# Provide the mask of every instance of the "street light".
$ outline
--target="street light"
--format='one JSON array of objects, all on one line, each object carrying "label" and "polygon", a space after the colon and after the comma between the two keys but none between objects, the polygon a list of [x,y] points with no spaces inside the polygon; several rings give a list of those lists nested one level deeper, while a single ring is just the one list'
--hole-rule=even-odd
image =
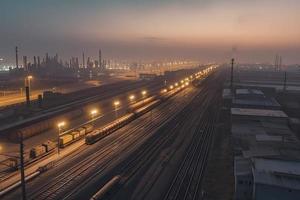
[{"label": "street light", "polygon": [[167,92],[167,89],[164,89],[160,92],[165,93]]},{"label": "street light", "polygon": [[144,90],[140,93],[144,96],[148,93],[146,92],[148,91]]},{"label": "street light", "polygon": [[145,101],[145,97],[147,93],[146,89],[145,91],[144,89],[141,93],[143,97],[143,104]]},{"label": "street light", "polygon": [[117,119],[118,117],[118,111],[117,113],[118,109],[117,109],[120,104],[120,102],[121,101],[117,100],[113,102],[115,109],[115,115]]},{"label": "street light", "polygon": [[172,90],[174,87],[175,86],[171,85],[168,87]]},{"label": "street light", "polygon": [[135,96],[134,95],[130,95],[129,98],[130,102],[131,101],[135,100]]},{"label": "street light", "polygon": [[95,120],[94,119],[97,114],[98,114],[98,110],[97,109],[93,109],[92,111],[91,109],[90,115],[91,113],[92,122],[94,126],[94,122]]},{"label": "street light", "polygon": [[116,107],[120,105],[120,101],[116,100],[115,102],[114,100],[114,106]]},{"label": "street light", "polygon": [[66,123],[64,122],[66,121],[62,121],[57,124],[58,130],[58,135],[57,140],[58,146],[57,144],[58,152],[58,156],[60,153],[59,141],[61,132]]},{"label": "street light", "polygon": [[33,76],[31,75],[29,75],[25,77],[25,86],[26,86],[30,87],[28,88],[31,89],[31,81],[33,78]]},{"label": "street light", "polygon": [[30,107],[30,80],[33,79],[33,76],[29,75],[25,77],[25,87],[26,97],[26,101],[27,107]]},{"label": "street light", "polygon": [[[21,181],[22,195],[22,199],[24,200],[24,199],[26,200],[26,188],[25,177],[24,160],[24,148],[23,139],[23,135],[22,132],[19,139],[20,139],[19,143],[20,141],[20,155],[18,156],[9,155],[5,154],[0,154],[1,155],[5,156],[9,158],[20,159],[20,171]],[[1,152],[3,148],[0,144],[0,150]]]}]

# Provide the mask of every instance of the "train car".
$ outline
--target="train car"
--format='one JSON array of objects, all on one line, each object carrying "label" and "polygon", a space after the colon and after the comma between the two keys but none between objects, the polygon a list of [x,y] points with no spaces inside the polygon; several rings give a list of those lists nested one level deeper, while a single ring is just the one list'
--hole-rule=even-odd
[{"label": "train car", "polygon": [[113,132],[122,127],[130,122],[135,118],[135,114],[134,113],[130,113],[110,123],[104,127],[103,128],[94,130],[93,132],[87,135],[86,134],[85,140],[86,144],[92,144],[103,138]]},{"label": "train car", "polygon": [[42,145],[39,145],[35,147],[30,150],[30,158],[31,158],[33,159],[38,157],[46,153],[47,151],[46,152],[46,147]]},{"label": "train car", "polygon": [[92,144],[101,139],[105,136],[101,135],[101,131],[99,130],[95,130],[90,133],[91,134],[86,135],[85,139],[85,143],[88,144]]},{"label": "train car", "polygon": [[93,125],[89,124],[86,125],[82,127],[85,129],[85,134],[87,134],[93,131],[94,128]]},{"label": "train car", "polygon": [[[73,131],[69,134],[73,136],[73,137],[72,141],[73,139],[74,141],[79,139],[82,135],[80,135],[80,131],[77,130]],[[81,132],[83,132],[82,130]],[[85,134],[85,131],[84,132]]]},{"label": "train car", "polygon": [[78,131],[80,136],[82,136],[86,134],[86,129],[82,127],[79,128],[75,131]]},{"label": "train car", "polygon": [[60,136],[59,141],[59,145],[61,148],[66,146],[72,143],[73,137],[71,134],[66,134],[62,136]]},{"label": "train car", "polygon": [[45,146],[46,150],[46,152],[49,152],[56,148],[56,143],[55,143],[52,141],[49,140],[45,142],[41,145]]}]

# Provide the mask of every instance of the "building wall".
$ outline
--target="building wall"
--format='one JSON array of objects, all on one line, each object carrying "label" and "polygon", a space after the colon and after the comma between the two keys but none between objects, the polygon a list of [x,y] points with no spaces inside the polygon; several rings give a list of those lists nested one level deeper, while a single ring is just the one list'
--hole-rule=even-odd
[{"label": "building wall", "polygon": [[250,175],[236,175],[235,178],[235,199],[238,200],[250,200],[252,199],[253,181],[252,176]]},{"label": "building wall", "polygon": [[259,184],[255,184],[255,188],[254,197],[255,200],[299,200],[300,198],[300,190],[296,190],[279,187],[270,185]]}]

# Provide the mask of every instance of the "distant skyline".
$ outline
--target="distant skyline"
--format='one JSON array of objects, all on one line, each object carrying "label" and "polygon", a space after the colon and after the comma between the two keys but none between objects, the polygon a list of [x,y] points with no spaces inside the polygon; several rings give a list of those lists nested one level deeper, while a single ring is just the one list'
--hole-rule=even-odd
[{"label": "distant skyline", "polygon": [[87,56],[96,57],[99,47],[103,50],[103,58],[111,58],[133,60],[144,60],[181,58],[220,62],[225,61],[232,56],[232,49],[236,49],[235,56],[239,62],[274,62],[275,53],[282,55],[284,64],[300,63],[300,0],[254,0],[250,1],[232,0],[42,0],[1,0],[0,25],[0,57],[7,59],[9,63],[14,63],[14,49],[17,45],[20,50],[20,62],[22,55],[28,55],[30,60],[33,55],[44,56],[47,51],[51,55],[57,53],[65,59],[75,56],[81,57],[81,52],[85,51]]}]

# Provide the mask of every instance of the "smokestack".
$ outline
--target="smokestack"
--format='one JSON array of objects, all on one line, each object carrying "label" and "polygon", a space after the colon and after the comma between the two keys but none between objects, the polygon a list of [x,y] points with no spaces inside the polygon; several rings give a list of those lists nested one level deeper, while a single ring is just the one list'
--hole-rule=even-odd
[{"label": "smokestack", "polygon": [[85,58],[84,51],[82,55],[83,61],[82,67],[85,68]]},{"label": "smokestack", "polygon": [[47,52],[46,54],[46,64],[48,64],[49,60],[49,56]]},{"label": "smokestack", "polygon": [[16,45],[15,49],[16,57],[16,67],[18,70],[18,47]]},{"label": "smokestack", "polygon": [[23,56],[23,67],[25,71],[28,71],[27,64],[27,56]]},{"label": "smokestack", "polygon": [[37,60],[38,64],[38,68],[40,68],[40,57],[38,55]]},{"label": "smokestack", "polygon": [[90,57],[88,57],[87,60],[87,68],[90,68]]},{"label": "smokestack", "polygon": [[76,68],[78,69],[79,68],[79,64],[78,57],[76,57],[75,61],[76,59]]},{"label": "smokestack", "polygon": [[37,67],[37,63],[36,56],[34,56],[34,67],[36,68]]},{"label": "smokestack", "polygon": [[101,68],[102,68],[102,53],[100,48],[99,51],[99,60],[98,67]]},{"label": "smokestack", "polygon": [[282,57],[280,55],[279,60],[279,69],[282,70]]},{"label": "smokestack", "polygon": [[231,90],[233,87],[233,72],[234,62],[234,58],[232,58],[231,61],[231,82],[230,86],[231,84]]}]

